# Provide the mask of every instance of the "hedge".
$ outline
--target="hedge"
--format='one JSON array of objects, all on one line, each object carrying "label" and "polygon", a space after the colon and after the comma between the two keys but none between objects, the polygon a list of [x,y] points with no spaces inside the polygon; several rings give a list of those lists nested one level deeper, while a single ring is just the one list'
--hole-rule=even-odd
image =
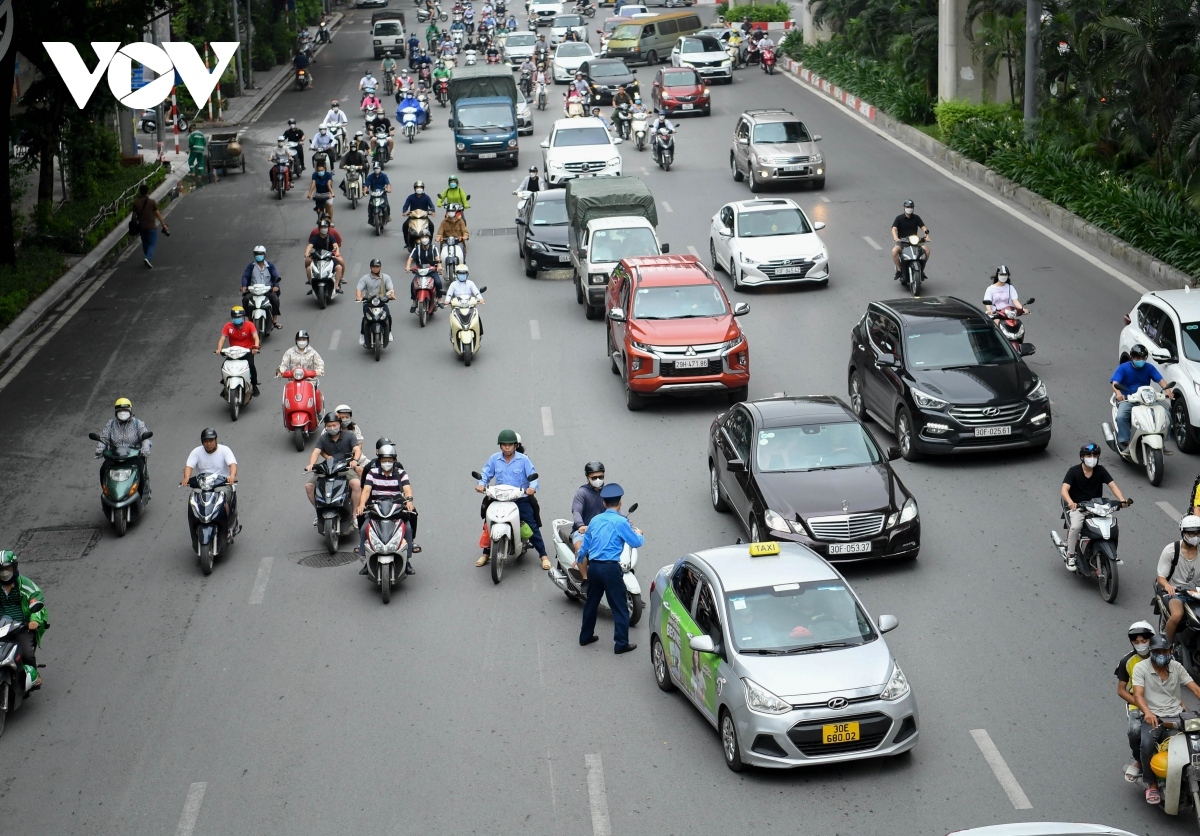
[{"label": "hedge", "polygon": [[748,16],[752,22],[782,22],[794,19],[794,13],[790,4],[786,2],[778,2],[770,5],[740,5],[732,6],[727,3],[718,4],[716,12],[728,22],[739,22]]},{"label": "hedge", "polygon": [[99,215],[100,211],[141,180],[149,175],[147,183],[151,191],[166,178],[166,167],[156,165],[142,165],[124,169],[98,183],[96,196],[88,200],[70,201],[58,208],[45,223],[40,225],[35,236],[39,245],[53,247],[63,252],[83,254],[91,250],[114,228],[127,221],[128,207],[137,194],[127,195],[123,207],[117,214],[107,217],[84,236],[80,232]]},{"label": "hedge", "polygon": [[22,247],[17,250],[17,262],[15,266],[0,266],[0,328],[8,326],[29,303],[52,285],[68,268],[61,254],[51,247]]}]

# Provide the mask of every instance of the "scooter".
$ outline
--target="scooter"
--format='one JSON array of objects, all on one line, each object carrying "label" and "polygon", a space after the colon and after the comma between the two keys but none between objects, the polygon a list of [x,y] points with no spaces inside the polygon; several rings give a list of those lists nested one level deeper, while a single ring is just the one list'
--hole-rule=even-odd
[{"label": "scooter", "polygon": [[332,42],[332,37],[330,32],[326,25],[326,21],[320,21],[316,37],[318,43],[328,44]]},{"label": "scooter", "polygon": [[[117,446],[110,443],[102,455],[105,460],[101,467],[100,478],[102,490],[102,510],[113,525],[118,537],[124,537],[128,525],[141,518],[150,499],[150,492],[145,472],[145,461],[141,455],[140,450]],[[141,442],[151,438],[154,432],[148,431],[141,435]],[[102,441],[97,433],[89,433],[88,438],[94,441]]]},{"label": "scooter", "polygon": [[[1020,320],[1022,312],[1015,307],[1009,306],[1002,309],[994,309],[991,317],[995,326],[1003,338],[1008,341],[1014,350],[1021,356],[1030,356],[1036,352],[1035,346],[1024,342],[1024,327]],[[1035,298],[1031,297],[1026,303],[1026,307],[1034,303]]]},{"label": "scooter", "polygon": [[[1084,523],[1076,553],[1076,574],[1087,579],[1097,581],[1102,599],[1109,603],[1115,603],[1119,586],[1118,567],[1122,562],[1117,555],[1119,532],[1115,511],[1132,503],[1132,499],[1127,499],[1124,506],[1120,503],[1105,497],[1079,503],[1078,507],[1084,514]],[[1050,532],[1052,541],[1065,564],[1069,557],[1064,539],[1069,526],[1069,515],[1063,502],[1064,533],[1061,537],[1057,531]]]},{"label": "scooter", "polygon": [[[1193,815],[1200,819],[1200,713],[1185,711],[1177,718],[1159,718],[1170,732],[1151,761],[1151,768],[1157,778],[1160,797],[1159,808],[1169,815]],[[1147,787],[1143,776],[1137,783],[1142,788]]]},{"label": "scooter", "polygon": [[432,238],[432,225],[429,219],[429,213],[422,209],[412,209],[409,214],[404,226],[405,247],[411,249],[421,237],[422,233],[429,234]]},{"label": "scooter", "polygon": [[290,180],[291,168],[290,163],[283,163],[277,162],[272,165],[271,174],[272,189],[276,192],[278,200],[282,200],[285,194],[290,188]]},{"label": "scooter", "polygon": [[452,236],[445,240],[439,252],[439,256],[442,266],[442,275],[449,277],[455,275],[457,265],[465,262],[465,253],[462,243],[456,238]]},{"label": "scooter", "polygon": [[283,392],[282,411],[285,431],[291,434],[297,451],[303,451],[309,434],[320,431],[319,417],[324,413],[323,395],[317,383],[316,371],[297,368],[290,372]]},{"label": "scooter", "polygon": [[[213,473],[194,474],[189,480],[188,486],[192,491],[188,504],[188,522],[193,550],[198,556],[201,569],[205,576],[212,573],[215,558],[229,549],[241,528],[238,518],[236,499],[236,485],[228,483],[223,476]],[[228,496],[230,511],[226,513],[226,494],[218,489],[228,484],[231,490]]]},{"label": "scooter", "polygon": [[242,407],[249,404],[252,398],[249,363],[245,358],[251,353],[251,349],[237,346],[227,346],[221,350],[222,356],[226,358],[221,367],[222,398],[228,402],[231,419],[237,421]]},{"label": "scooter", "polygon": [[901,270],[900,282],[903,286],[908,287],[914,298],[919,297],[921,285],[924,280],[924,268],[927,258],[922,246],[923,238],[915,233],[900,242],[901,249],[899,254]]},{"label": "scooter", "polygon": [[573,8],[573,13],[585,16],[591,18],[595,16],[595,6],[591,3],[577,2]]},{"label": "scooter", "polygon": [[364,346],[369,351],[373,351],[376,362],[380,359],[382,349],[390,344],[391,335],[384,298],[377,296],[372,296],[369,300],[363,319],[364,337]]},{"label": "scooter", "polygon": [[[570,538],[573,524],[571,520],[558,519],[553,521],[554,541],[557,563],[549,572],[549,579],[573,601],[584,601],[587,595],[582,586],[583,580],[576,566],[576,557],[570,546]],[[630,626],[636,626],[642,615],[645,605],[639,582],[634,574],[638,558],[638,550],[626,544],[623,548],[620,561],[627,593],[627,603],[630,619]],[[627,513],[631,514],[639,507],[635,502]],[[607,601],[602,599],[602,604],[607,610]]]},{"label": "scooter", "polygon": [[631,128],[636,147],[639,152],[644,150],[645,146],[648,127],[648,114],[643,111],[633,114]]},{"label": "scooter", "polygon": [[331,458],[320,461],[312,469],[317,475],[315,498],[318,534],[325,539],[327,550],[330,554],[336,554],[343,531],[353,531],[352,498],[349,483],[349,460]]},{"label": "scooter", "polygon": [[435,93],[439,105],[443,107],[447,106],[449,99],[449,79],[444,77],[437,79]]},{"label": "scooter", "polygon": [[413,142],[417,133],[417,110],[413,107],[406,107],[401,110],[401,124],[403,133],[410,144]]},{"label": "scooter", "polygon": [[381,235],[387,222],[386,193],[383,188],[371,190],[368,206],[368,222],[375,230],[377,236]]},{"label": "scooter", "polygon": [[477,51],[474,49],[467,49],[462,52],[465,67],[475,66],[477,63]]},{"label": "scooter", "polygon": [[302,91],[309,89],[311,87],[312,81],[311,76],[306,69],[302,69],[298,68],[296,71],[295,82],[297,90]]},{"label": "scooter", "polygon": [[584,117],[584,109],[581,97],[577,93],[573,92],[568,94],[564,94],[566,99],[564,109],[564,115],[568,118]]},{"label": "scooter", "polygon": [[[474,296],[467,298],[451,297],[450,336],[453,347],[466,366],[470,366],[473,358],[481,346],[483,330],[477,307],[481,297]],[[481,294],[486,291],[486,286],[479,288]]]},{"label": "scooter", "polygon": [[769,75],[774,74],[776,59],[775,50],[770,47],[765,47],[760,50],[761,54],[760,63],[764,72]]},{"label": "scooter", "polygon": [[539,111],[545,111],[548,101],[548,97],[546,84],[543,82],[539,82],[536,96],[537,100],[537,106]]},{"label": "scooter", "polygon": [[339,158],[347,151],[347,139],[344,127],[341,123],[329,124],[329,131],[335,142],[334,149],[334,157]]},{"label": "scooter", "polygon": [[385,168],[387,163],[391,160],[390,154],[389,141],[390,137],[386,129],[381,128],[374,131],[374,136],[373,161],[379,163],[381,168]]},{"label": "scooter", "polygon": [[[1183,616],[1175,631],[1175,646],[1173,652],[1174,657],[1183,664],[1190,674],[1194,672],[1200,673],[1200,587],[1195,584],[1175,584],[1176,594],[1182,596]],[[1164,605],[1159,593],[1166,594],[1156,585],[1156,593],[1152,601],[1152,609],[1159,615],[1158,632],[1165,634],[1170,612]],[[1176,540],[1176,560],[1178,560],[1179,546]]]},{"label": "scooter", "polygon": [[662,170],[669,171],[674,158],[675,144],[673,132],[663,125],[656,132],[653,151],[655,160]]},{"label": "scooter", "polygon": [[346,167],[345,182],[345,193],[351,204],[352,209],[356,208],[357,202],[362,199],[363,195],[364,184],[361,171],[361,167],[352,165]]},{"label": "scooter", "polygon": [[[147,133],[155,133],[157,128],[157,112],[153,110],[143,110],[137,125],[141,131]],[[170,116],[169,107],[164,115],[165,127],[168,131],[174,131],[174,125],[178,125],[178,131],[181,135],[189,132],[189,123],[184,113],[178,113],[173,123]]]},{"label": "scooter", "polygon": [[[28,626],[25,622],[13,620],[10,616],[0,616],[0,734],[2,734],[8,715],[15,712],[24,700],[28,699],[32,692],[41,687],[35,667],[25,662],[18,650],[17,635],[28,630]],[[40,600],[31,603],[29,607],[31,617],[44,610],[44,603]]]},{"label": "scooter", "polygon": [[435,271],[430,267],[420,267],[414,274],[413,279],[416,289],[416,311],[421,327],[425,326],[428,319],[432,317],[437,309],[438,305],[434,280],[431,274]]},{"label": "scooter", "polygon": [[1164,441],[1170,429],[1170,410],[1163,404],[1169,400],[1165,392],[1175,386],[1174,382],[1164,384],[1161,392],[1150,386],[1142,386],[1127,397],[1133,405],[1130,418],[1131,432],[1129,443],[1122,448],[1118,445],[1113,428],[1117,426],[1118,404],[1115,394],[1109,398],[1112,409],[1112,424],[1105,422],[1101,427],[1107,445],[1124,460],[1143,467],[1151,486],[1160,486],[1164,476]]},{"label": "scooter", "polygon": [[324,250],[318,250],[313,253],[309,272],[310,294],[315,296],[321,309],[324,309],[333,300],[335,287],[335,264],[332,251]]},{"label": "scooter", "polygon": [[[532,532],[526,537],[527,526],[522,525],[517,500],[526,495],[524,491],[514,486],[495,484],[485,488],[484,495],[490,500],[486,510],[485,525],[490,541],[490,558],[491,574],[494,584],[500,584],[506,564],[519,558],[529,549]],[[473,471],[472,475],[477,481],[482,479],[481,473]],[[537,474],[532,474],[528,477],[531,482],[537,478]]]},{"label": "scooter", "polygon": [[623,140],[628,141],[631,136],[631,126],[632,116],[629,104],[624,103],[619,106],[615,115],[615,123],[618,135]]},{"label": "scooter", "polygon": [[413,538],[409,529],[415,533],[417,514],[406,510],[403,502],[388,498],[371,501],[365,510],[366,542],[366,566],[368,579],[380,589],[383,604],[389,603],[392,588],[407,576],[407,567],[412,558]]},{"label": "scooter", "polygon": [[261,339],[265,340],[274,328],[270,296],[271,286],[263,284],[252,284],[247,287],[249,315],[251,320],[256,327]]}]

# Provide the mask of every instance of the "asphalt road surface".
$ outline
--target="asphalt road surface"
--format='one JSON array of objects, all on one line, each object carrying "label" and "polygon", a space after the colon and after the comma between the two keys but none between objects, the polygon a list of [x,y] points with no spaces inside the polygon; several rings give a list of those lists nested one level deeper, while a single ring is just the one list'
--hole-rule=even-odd
[{"label": "asphalt road surface", "polygon": [[[52,623],[41,654],[47,685],[8,722],[0,806],[16,832],[63,835],[388,833],[677,834],[691,833],[928,834],[1015,820],[1094,820],[1141,833],[1190,832],[1191,821],[1167,819],[1121,779],[1127,752],[1112,673],[1130,622],[1147,616],[1155,558],[1175,527],[1157,501],[1183,508],[1198,465],[1171,445],[1164,486],[1150,489],[1141,473],[1102,456],[1135,505],[1121,514],[1122,589],[1116,606],[1064,569],[1047,536],[1058,519],[1057,486],[1083,440],[1099,440],[1119,329],[1138,292],[782,75],[741,70],[733,87],[715,87],[713,117],[679,120],[677,165],[667,174],[626,145],[625,173],[642,176],[660,200],[661,236],[677,252],[706,252],[709,219],[724,201],[750,196],[726,166],[734,118],[744,106],[788,106],[824,137],[829,188],[791,193],[825,228],[834,271],[828,289],[750,291],[751,394],[844,393],[849,330],[870,300],[898,295],[883,242],[904,198],[912,198],[934,232],[929,291],[978,300],[994,264],[1008,263],[1022,296],[1039,298],[1026,327],[1055,407],[1050,450],[896,464],[921,504],[924,542],[918,562],[846,570],[873,614],[896,613],[902,626],[888,638],[920,701],[921,741],[909,756],[837,767],[734,775],[723,766],[717,735],[679,694],[661,694],[652,682],[646,621],[632,632],[638,652],[614,657],[604,616],[597,645],[577,647],[580,614],[527,555],[496,585],[476,567],[479,504],[470,475],[492,453],[499,428],[518,429],[541,476],[544,517],[564,516],[586,460],[600,458],[640,508],[642,585],[668,560],[740,537],[731,517],[714,514],[706,496],[704,432],[723,399],[668,401],[631,414],[604,355],[603,325],[586,321],[569,282],[524,278],[513,238],[514,189],[556,114],[535,112],[536,135],[523,139],[520,169],[468,170],[471,277],[488,288],[482,351],[468,370],[452,354],[444,310],[423,331],[402,302],[393,305],[398,336],[379,364],[356,345],[360,311],[349,293],[323,312],[304,294],[302,250],[314,213],[298,190],[277,202],[267,188],[267,146],[294,115],[311,135],[333,96],[354,109],[356,83],[370,59],[366,12],[354,12],[314,69],[315,91],[286,90],[248,132],[249,169],[178,201],[152,271],[129,257],[19,371],[1,381],[7,417],[0,542],[67,525],[62,552],[31,551],[21,568],[45,587]],[[254,245],[264,243],[285,277],[282,332],[269,338],[258,365],[268,371],[301,326],[327,361],[326,402],[351,402],[370,442],[382,434],[397,440],[421,509],[419,570],[384,607],[355,564],[312,569],[299,561],[322,551],[302,489],[305,460],[282,429],[279,382],[264,374],[263,393],[234,425],[219,397],[219,360],[211,353]],[[213,425],[238,456],[243,533],[210,577],[202,577],[186,536],[185,490],[172,487],[203,426]],[[147,516],[119,540],[102,521],[89,431],[98,431],[122,394],[156,433],[151,468],[154,496]],[[388,167],[396,208],[416,176],[438,191],[454,168],[445,111],[435,107],[432,125]],[[406,288],[398,226],[379,239],[339,195],[335,213],[353,280],[374,256]],[[991,740],[1011,776],[993,770],[976,740]],[[100,539],[80,558],[94,527]]]}]

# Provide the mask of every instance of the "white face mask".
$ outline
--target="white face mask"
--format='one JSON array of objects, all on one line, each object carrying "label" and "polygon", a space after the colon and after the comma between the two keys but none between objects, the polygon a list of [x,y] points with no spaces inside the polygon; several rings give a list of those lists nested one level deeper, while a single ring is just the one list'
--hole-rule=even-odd
[{"label": "white face mask", "polygon": [[1183,537],[1184,542],[1188,545],[1194,547],[1200,544],[1200,535],[1186,535],[1186,533]]},{"label": "white face mask", "polygon": [[121,410],[116,412],[116,416],[118,420],[123,422],[128,421],[131,417],[131,412],[125,410]]},{"label": "white face mask", "polygon": [[1147,657],[1149,654],[1149,650],[1150,646],[1148,641],[1144,642],[1134,642],[1133,647],[1138,656],[1143,657]]},{"label": "white face mask", "polygon": [[589,480],[589,484],[594,488],[598,489],[602,487],[604,483],[604,479],[602,478],[594,478]]},{"label": "white face mask", "polygon": [[302,352],[306,350],[309,344],[309,340],[298,340],[296,344],[297,349]]},{"label": "white face mask", "polygon": [[381,470],[386,473],[391,472],[394,466],[394,463],[390,461],[384,461],[380,463]]},{"label": "white face mask", "polygon": [[9,569],[0,570],[0,582],[8,583],[14,578],[15,570],[8,568]]},{"label": "white face mask", "polygon": [[905,208],[904,211],[905,215],[909,215],[913,214],[913,208]]},{"label": "white face mask", "polygon": [[1097,465],[1098,461],[1098,457],[1084,457],[1083,460],[1083,464],[1089,468],[1093,468]]},{"label": "white face mask", "polygon": [[1009,278],[1008,274],[997,274],[997,281],[1001,283],[1007,283]]}]

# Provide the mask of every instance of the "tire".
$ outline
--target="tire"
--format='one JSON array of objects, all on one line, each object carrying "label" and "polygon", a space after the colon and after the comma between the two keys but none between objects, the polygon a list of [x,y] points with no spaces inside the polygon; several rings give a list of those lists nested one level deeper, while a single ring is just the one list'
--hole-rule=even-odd
[{"label": "tire", "polygon": [[752,167],[751,166],[748,174],[749,184],[749,188],[751,192],[756,194],[761,192],[762,187],[757,178]]},{"label": "tire", "polygon": [[910,291],[914,299],[920,297],[920,290],[923,278],[922,272],[919,267],[914,266],[911,273],[910,280]]},{"label": "tire", "polygon": [[822,190],[825,188],[826,180],[823,176],[822,178],[812,181],[812,186],[814,190]]},{"label": "tire", "polygon": [[1144,446],[1143,450],[1144,454],[1144,467],[1149,483],[1153,486],[1158,486],[1162,483],[1164,472],[1163,450]]},{"label": "tire", "polygon": [[209,544],[201,544],[199,547],[199,562],[202,573],[206,576],[212,574],[214,560],[213,551],[213,546],[210,542]]},{"label": "tire", "polygon": [[718,260],[715,251],[715,246],[713,241],[711,238],[709,244],[711,266],[714,273],[725,269]]},{"label": "tire", "polygon": [[456,160],[457,170],[461,171],[465,170],[465,162],[461,157]]},{"label": "tire", "polygon": [[383,227],[383,223],[377,223],[375,226],[375,232],[377,236],[381,236]]},{"label": "tire", "polygon": [[662,169],[666,172],[670,172],[671,162],[664,160],[661,164]]},{"label": "tire", "polygon": [[730,166],[734,182],[741,182],[745,179],[745,175],[740,170],[737,166],[735,157],[731,152],[730,157]]},{"label": "tire", "polygon": [[1179,450],[1185,453],[1194,453],[1200,450],[1200,441],[1198,441],[1196,431],[1192,428],[1186,402],[1182,395],[1177,395],[1174,400],[1172,411],[1172,434]]},{"label": "tire", "polygon": [[[731,274],[731,277],[734,291],[738,293],[743,293],[746,289],[741,280],[741,274],[740,269],[735,268]],[[731,267],[732,265],[732,256],[731,258]]]},{"label": "tire", "polygon": [[334,554],[337,552],[339,543],[339,536],[335,531],[334,525],[330,522],[326,527],[325,536],[326,547],[329,554]]},{"label": "tire", "polygon": [[627,604],[629,611],[629,627],[635,627],[639,623],[643,614],[645,605],[644,600],[640,594],[634,595],[627,592]]},{"label": "tire", "polygon": [[865,422],[870,419],[865,409],[865,398],[861,376],[856,369],[851,372],[848,385],[848,390],[851,409],[853,413],[860,421]]},{"label": "tire", "polygon": [[527,278],[536,278],[538,273],[537,266],[532,264],[531,259],[525,257],[524,272]]},{"label": "tire", "polygon": [[316,296],[320,308],[323,309],[327,308],[328,302],[323,287],[319,287],[314,295]]},{"label": "tire", "polygon": [[647,55],[647,62],[648,66],[653,66],[659,63],[659,62],[656,50],[651,50]]},{"label": "tire", "polygon": [[1102,599],[1109,604],[1115,603],[1118,594],[1119,582],[1118,570],[1111,544],[1106,541],[1101,541],[1094,544],[1099,588]]},{"label": "tire", "polygon": [[577,276],[574,283],[575,284],[576,298],[577,304],[584,305],[586,296],[583,287],[582,280]]},{"label": "tire", "polygon": [[231,398],[229,402],[229,408],[231,419],[235,423],[238,419],[240,411],[240,400]]},{"label": "tire", "polygon": [[[0,735],[2,735],[4,730],[6,720],[8,712],[6,711],[0,711]],[[15,698],[13,694],[9,694],[8,704],[11,706]],[[0,686],[1,688],[6,686]]]},{"label": "tire", "polygon": [[634,392],[627,384],[626,389],[626,397],[627,409],[630,411],[640,411],[644,409],[645,405],[645,398],[638,393]]},{"label": "tire", "polygon": [[748,534],[751,542],[763,542],[762,537],[762,533],[759,526],[755,511],[752,511]]},{"label": "tire", "polygon": [[382,350],[382,340],[380,339],[375,341],[374,346],[374,358],[377,363],[380,359]]},{"label": "tire", "polygon": [[491,576],[494,584],[500,584],[507,559],[508,549],[508,537],[502,537],[498,542],[493,544],[490,563],[491,571]]},{"label": "tire", "polygon": [[606,343],[607,351],[610,361],[610,369],[613,375],[620,376],[621,370],[614,357],[615,350],[612,344],[610,334],[606,334]]},{"label": "tire", "polygon": [[713,509],[719,513],[728,513],[729,507],[720,490],[719,481],[715,465],[711,463],[709,465],[709,477],[710,499]]},{"label": "tire", "polygon": [[304,433],[302,429],[298,428],[292,430],[292,435],[295,448],[299,452],[303,452],[305,445]]},{"label": "tire", "polygon": [[658,636],[654,635],[651,641],[651,651],[652,665],[657,686],[661,691],[671,692],[677,689],[671,679],[666,657],[666,653]]},{"label": "tire", "polygon": [[730,713],[726,709],[722,709],[719,716],[719,729],[722,745],[722,750],[726,766],[733,772],[743,772],[746,767],[740,756],[740,744],[737,734],[736,726]]},{"label": "tire", "polygon": [[351,206],[352,210],[356,209],[357,199],[355,198],[350,198]]},{"label": "tire", "polygon": [[124,537],[127,531],[128,519],[128,507],[114,510],[113,522],[115,530],[118,537]]},{"label": "tire", "polygon": [[585,315],[588,320],[598,320],[602,318],[602,308],[590,304],[585,302]]},{"label": "tire", "polygon": [[379,565],[380,588],[382,603],[386,605],[390,602],[391,594],[391,575],[394,568],[395,564]]},{"label": "tire", "polygon": [[727,392],[728,403],[732,406],[745,401],[748,396],[748,386],[738,387]]},{"label": "tire", "polygon": [[473,356],[473,344],[469,344],[464,346],[462,355],[465,367],[470,367]]},{"label": "tire", "polygon": [[418,306],[418,312],[420,327],[425,327],[428,316],[427,309],[423,303]]},{"label": "tire", "polygon": [[921,459],[922,455],[916,448],[916,443],[914,435],[912,418],[908,408],[902,406],[897,413],[895,434],[899,445],[902,457],[909,462],[914,462]]}]

